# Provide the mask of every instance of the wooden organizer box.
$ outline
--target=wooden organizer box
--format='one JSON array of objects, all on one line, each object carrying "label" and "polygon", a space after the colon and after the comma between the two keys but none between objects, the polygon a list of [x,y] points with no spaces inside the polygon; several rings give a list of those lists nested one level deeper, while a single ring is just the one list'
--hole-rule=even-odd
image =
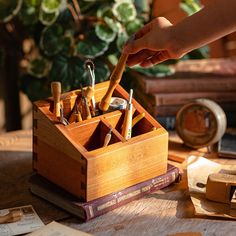
[{"label": "wooden organizer box", "polygon": [[[141,113],[145,113],[145,117],[136,124],[132,130],[132,138],[126,141],[121,134],[121,128],[124,117],[124,110],[118,110],[106,113],[81,122],[73,123],[65,126],[59,122],[52,112],[53,106],[53,101],[50,97],[49,99],[38,101],[34,103],[33,119],[33,169],[41,175],[45,177],[52,182],[85,201],[89,201],[120,190],[162,174],[167,171],[168,137],[167,131],[133,99],[132,102],[135,109],[133,117]],[[77,96],[82,90],[75,90],[61,95],[61,100],[65,117],[69,116],[74,105]],[[96,103],[99,103],[106,92],[109,82],[105,82],[95,85],[95,97]],[[112,95],[128,100],[128,94],[119,84]],[[103,147],[104,139],[110,128],[111,125],[113,128],[111,141],[107,147]]]}]

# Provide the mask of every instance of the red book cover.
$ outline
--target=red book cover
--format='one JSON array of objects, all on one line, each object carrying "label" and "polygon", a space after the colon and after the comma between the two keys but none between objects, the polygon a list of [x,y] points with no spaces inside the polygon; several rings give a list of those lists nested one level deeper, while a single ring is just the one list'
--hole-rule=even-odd
[{"label": "red book cover", "polygon": [[32,193],[48,201],[86,221],[106,213],[112,210],[132,201],[140,198],[152,192],[166,187],[172,183],[178,181],[180,176],[178,168],[172,165],[168,164],[168,168],[167,173],[148,180],[114,193],[105,196],[92,201],[87,202],[83,202],[79,199],[37,174],[35,174],[30,178],[31,185],[30,189]]}]

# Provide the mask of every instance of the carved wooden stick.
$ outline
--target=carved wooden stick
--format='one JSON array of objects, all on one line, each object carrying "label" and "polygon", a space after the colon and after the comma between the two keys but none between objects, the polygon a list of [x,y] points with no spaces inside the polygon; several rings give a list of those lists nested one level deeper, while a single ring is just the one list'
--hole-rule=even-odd
[{"label": "carved wooden stick", "polygon": [[79,96],[77,96],[72,112],[69,118],[69,123],[79,122],[82,121],[82,117],[80,112],[79,110],[79,106],[82,104],[77,100],[79,100]]},{"label": "carved wooden stick", "polygon": [[105,111],[107,111],[109,107],[111,98],[113,93],[113,92],[118,84],[119,84],[123,74],[125,68],[127,57],[128,59],[128,54],[121,54],[121,55],[118,62],[111,75],[110,79],[110,83],[107,91],[105,95],[102,99],[99,105],[100,110]]},{"label": "carved wooden stick", "polygon": [[[87,119],[91,119],[91,113],[89,107],[88,100],[86,96],[83,88],[81,84],[81,91],[83,104],[82,102],[83,109],[83,113],[85,113],[81,115],[85,116],[82,118]],[[86,95],[89,96],[89,93]]]},{"label": "carved wooden stick", "polygon": [[86,97],[89,104],[90,105],[91,113],[92,116],[95,116],[95,106],[94,104],[96,103],[93,103],[94,93],[94,88],[92,86],[88,86],[85,92],[85,97]]},{"label": "carved wooden stick", "polygon": [[53,112],[56,117],[60,117],[60,104],[61,88],[61,83],[59,82],[52,82],[51,85],[51,90],[54,102],[54,107]]}]

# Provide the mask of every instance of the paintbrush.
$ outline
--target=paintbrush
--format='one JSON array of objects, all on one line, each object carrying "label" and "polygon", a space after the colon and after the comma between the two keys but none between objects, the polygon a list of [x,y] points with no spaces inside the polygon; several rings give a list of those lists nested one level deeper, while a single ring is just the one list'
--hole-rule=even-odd
[{"label": "paintbrush", "polygon": [[92,60],[88,59],[85,63],[85,67],[88,73],[90,80],[90,84],[87,88],[85,94],[85,95],[90,103],[91,111],[92,116],[95,116],[96,105],[95,100],[94,93],[95,93],[94,89],[95,83],[95,74],[94,69],[95,71],[95,66]]},{"label": "paintbrush", "polygon": [[132,128],[132,111],[133,107],[132,103],[133,91],[134,90],[130,89],[129,99],[125,112],[124,122],[122,128],[122,134],[126,140],[130,139],[131,138]]}]

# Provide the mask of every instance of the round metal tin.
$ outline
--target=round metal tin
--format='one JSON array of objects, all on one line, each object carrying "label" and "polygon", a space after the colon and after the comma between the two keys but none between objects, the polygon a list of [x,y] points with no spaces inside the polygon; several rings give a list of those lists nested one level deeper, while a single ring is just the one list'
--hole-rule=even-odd
[{"label": "round metal tin", "polygon": [[128,102],[124,99],[119,97],[112,97],[110,102],[109,109],[110,110],[115,110],[126,109],[127,103]]},{"label": "round metal tin", "polygon": [[213,144],[219,141],[225,132],[227,124],[226,120],[226,116],[222,108],[215,102],[211,100],[207,99],[197,99],[185,105],[179,110],[176,116],[176,130],[178,134],[187,146],[194,148],[198,148],[208,146]]}]

